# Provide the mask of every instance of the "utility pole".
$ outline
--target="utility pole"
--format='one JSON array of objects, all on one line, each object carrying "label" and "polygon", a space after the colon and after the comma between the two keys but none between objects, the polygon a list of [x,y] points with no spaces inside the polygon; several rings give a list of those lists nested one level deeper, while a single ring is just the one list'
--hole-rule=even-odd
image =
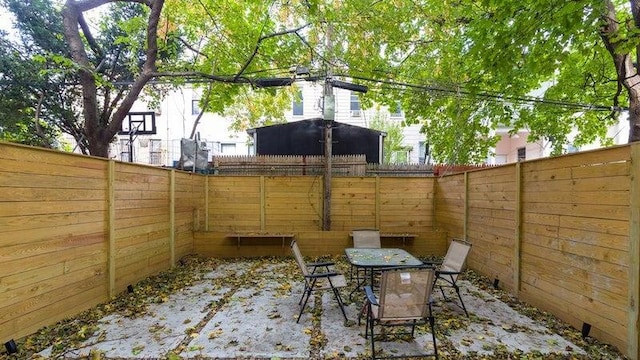
[{"label": "utility pole", "polygon": [[[332,190],[331,186],[332,178],[332,129],[335,118],[335,100],[332,85],[332,74],[331,63],[327,64],[325,83],[324,85],[323,108],[324,130],[324,153],[325,157],[324,176],[323,216],[323,231],[329,231],[331,228],[331,204]],[[333,45],[332,40],[332,25],[328,22],[326,36],[326,47],[330,60]]]}]

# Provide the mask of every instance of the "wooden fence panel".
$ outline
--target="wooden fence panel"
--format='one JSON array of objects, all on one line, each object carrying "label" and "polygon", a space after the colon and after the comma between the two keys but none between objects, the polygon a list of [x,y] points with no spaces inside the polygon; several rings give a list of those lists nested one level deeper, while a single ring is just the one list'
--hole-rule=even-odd
[{"label": "wooden fence panel", "polygon": [[288,232],[318,230],[322,228],[322,209],[323,203],[321,197],[323,184],[321,176],[289,176],[285,177],[264,177],[264,230],[274,232]]},{"label": "wooden fence panel", "polygon": [[211,231],[225,231],[229,232],[244,231],[257,231],[261,230],[261,188],[259,176],[245,176],[219,177],[215,176],[208,179],[208,206],[209,222],[208,226]]},{"label": "wooden fence panel", "polygon": [[516,174],[515,165],[510,165],[486,169],[482,171],[475,171],[468,173],[467,226],[467,240],[473,244],[472,253],[468,261],[469,266],[485,274],[493,279],[498,279],[506,288],[515,289],[514,278],[514,230],[517,222],[515,210],[516,201]]},{"label": "wooden fence panel", "polygon": [[193,231],[203,229],[205,217],[204,211],[205,203],[205,177],[197,174],[185,172],[176,172],[175,201],[175,250],[176,258],[178,259],[194,252]]},{"label": "wooden fence panel", "polygon": [[125,287],[171,266],[171,260],[194,252],[193,230],[204,226],[205,176],[177,171],[174,179],[172,170],[125,163],[5,143],[0,143],[0,339],[17,338],[104,301]]},{"label": "wooden fence panel", "polygon": [[20,146],[0,144],[0,339],[17,338],[106,300],[107,270],[107,257],[104,239],[106,199],[107,192],[105,178],[107,161]]},{"label": "wooden fence panel", "polygon": [[355,228],[376,228],[376,178],[361,177],[337,178],[332,179],[331,226],[333,230],[345,230],[349,231]]},{"label": "wooden fence panel", "polygon": [[627,329],[629,241],[630,155],[628,146],[606,150],[568,156],[522,164],[522,207],[523,211],[522,238],[522,297],[540,307],[549,310],[579,328],[584,323],[592,324],[592,335],[624,349],[627,342]]},{"label": "wooden fence panel", "polygon": [[397,233],[416,233],[429,232],[433,230],[433,219],[434,178],[423,179],[419,178],[411,178],[387,177],[379,179],[378,191],[380,212],[380,229],[382,232]]},{"label": "wooden fence panel", "polygon": [[638,209],[640,186],[635,163],[640,161],[639,144],[526,162],[438,178],[436,183],[435,216],[437,226],[451,238],[465,236],[473,245],[469,260],[470,267],[488,276],[501,280],[500,284],[524,300],[551,312],[578,328],[585,322],[591,325],[591,335],[616,346],[633,358],[638,358],[638,270],[629,266],[637,261],[639,233],[631,224],[640,222]]},{"label": "wooden fence panel", "polygon": [[169,246],[170,236],[170,178],[168,170],[125,163],[116,163],[115,170],[115,214],[126,209],[128,216],[116,218],[114,226],[115,234],[115,261],[116,267],[115,292],[123,291],[128,286],[170,267],[170,250]]},{"label": "wooden fence panel", "polygon": [[462,239],[465,237],[464,230],[465,200],[465,179],[464,174],[457,174],[455,175],[447,176],[437,179],[435,186],[435,202],[434,206],[435,216],[435,221],[437,228],[443,232],[447,233],[449,238],[458,238]]}]

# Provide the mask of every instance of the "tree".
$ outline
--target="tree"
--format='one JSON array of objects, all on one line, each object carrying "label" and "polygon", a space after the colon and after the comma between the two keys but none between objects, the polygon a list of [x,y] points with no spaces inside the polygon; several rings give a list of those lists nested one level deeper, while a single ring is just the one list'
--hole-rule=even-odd
[{"label": "tree", "polygon": [[[256,97],[268,98],[257,78],[290,77],[289,67],[302,64],[324,80],[325,74],[367,83],[371,90],[362,103],[377,102],[390,105],[400,100],[409,119],[421,123],[437,160],[478,162],[485,158],[496,140],[492,130],[499,125],[530,129],[531,139],[552,139],[556,154],[569,142],[567,135],[574,126],[580,134],[572,143],[577,146],[597,140],[607,143],[606,128],[616,120],[623,104],[628,104],[631,127],[630,141],[640,140],[640,99],[636,88],[638,43],[638,0],[588,0],[563,1],[547,0],[443,0],[348,1],[294,0],[285,1],[179,0],[151,0],[66,0],[61,11],[65,48],[49,61],[77,80],[71,88],[82,93],[72,110],[82,113],[78,125],[89,153],[105,157],[108,146],[131,106],[150,83],[169,79],[178,84],[188,81],[205,82],[207,111],[223,113],[239,98]],[[85,19],[85,13],[108,4],[114,9],[95,37]],[[282,116],[274,105],[263,111],[246,111],[237,126]],[[281,105],[289,95],[279,93]],[[530,95],[535,92],[542,92],[541,99]],[[326,47],[328,36],[334,46]]]},{"label": "tree", "polygon": [[407,157],[408,148],[403,145],[404,136],[401,124],[389,120],[387,116],[378,110],[375,112],[370,124],[370,128],[387,133],[386,134],[384,141],[383,155],[382,164],[401,163],[406,163],[410,160]]},{"label": "tree", "polygon": [[62,36],[59,13],[48,1],[33,0],[28,2],[3,0],[2,4],[6,6],[15,14],[17,27],[22,37],[15,40],[9,40],[14,37],[4,33],[0,40],[0,127],[1,125],[0,137],[6,140],[32,145],[47,147],[57,147],[57,136],[61,131],[79,134],[75,125],[76,115],[72,106],[76,95],[73,91],[60,91],[69,78],[64,74],[53,74],[47,70],[56,64],[46,59],[47,54],[64,54],[65,45]]}]

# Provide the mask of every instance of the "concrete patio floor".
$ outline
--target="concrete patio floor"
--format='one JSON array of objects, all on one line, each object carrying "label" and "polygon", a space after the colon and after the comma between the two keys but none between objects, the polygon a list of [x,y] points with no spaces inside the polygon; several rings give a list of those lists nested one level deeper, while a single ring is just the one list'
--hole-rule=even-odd
[{"label": "concrete patio floor", "polygon": [[[358,359],[370,357],[370,344],[364,337],[365,323],[359,326],[356,321],[362,300],[347,303],[346,309],[349,320],[346,324],[332,294],[328,292],[311,299],[309,307],[298,324],[295,320],[299,310],[298,301],[303,290],[302,279],[293,259],[268,259],[211,260],[189,285],[140,308],[113,311],[87,328],[87,338],[66,344],[63,348],[50,346],[30,358],[153,359],[266,358],[270,359],[347,358]],[[547,358],[566,359],[619,358],[615,352],[599,351],[595,356],[592,348],[585,348],[585,341],[575,336],[563,337],[543,323],[520,314],[498,297],[463,280],[463,298],[471,316],[467,318],[454,303],[443,302],[440,292],[434,292],[437,337],[440,359],[502,358],[541,359]],[[378,349],[383,349],[386,355],[398,355],[433,350],[428,326],[419,327],[415,340],[376,343]],[[347,264],[342,261],[337,266],[344,273],[348,272]],[[135,297],[137,284],[133,293],[121,295]],[[348,301],[346,291],[342,298]]]}]

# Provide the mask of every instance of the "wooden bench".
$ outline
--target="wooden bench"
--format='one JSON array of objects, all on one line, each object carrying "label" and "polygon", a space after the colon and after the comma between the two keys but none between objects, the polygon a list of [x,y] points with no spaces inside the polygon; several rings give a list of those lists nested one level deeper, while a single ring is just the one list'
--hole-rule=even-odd
[{"label": "wooden bench", "polygon": [[[405,246],[406,240],[412,240],[416,238],[418,234],[406,233],[380,233],[380,237],[381,239],[385,238],[392,239],[401,239],[402,241],[402,245]],[[349,233],[349,237],[353,237],[353,233]]]},{"label": "wooden bench", "polygon": [[237,239],[237,247],[239,248],[241,244],[241,239],[246,239],[250,238],[255,239],[267,239],[280,238],[282,241],[282,248],[286,247],[285,246],[285,240],[292,240],[295,236],[295,234],[289,233],[282,233],[260,232],[239,232],[235,233],[226,234],[225,237],[229,238],[233,238]]}]

